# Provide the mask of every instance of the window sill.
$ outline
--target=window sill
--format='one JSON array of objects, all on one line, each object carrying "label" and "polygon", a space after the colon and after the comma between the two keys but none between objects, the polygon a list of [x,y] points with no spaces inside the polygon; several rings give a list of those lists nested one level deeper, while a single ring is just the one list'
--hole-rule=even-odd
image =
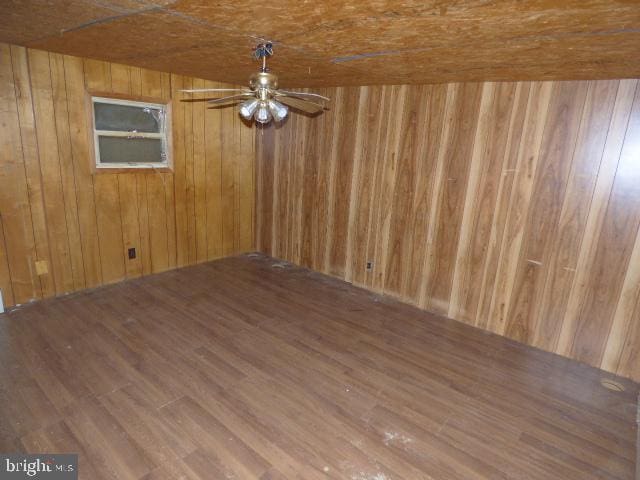
[{"label": "window sill", "polygon": [[145,173],[149,174],[162,173],[173,173],[173,169],[169,166],[155,167],[137,166],[125,167],[116,166],[112,167],[95,167],[93,174],[98,174],[133,173]]}]

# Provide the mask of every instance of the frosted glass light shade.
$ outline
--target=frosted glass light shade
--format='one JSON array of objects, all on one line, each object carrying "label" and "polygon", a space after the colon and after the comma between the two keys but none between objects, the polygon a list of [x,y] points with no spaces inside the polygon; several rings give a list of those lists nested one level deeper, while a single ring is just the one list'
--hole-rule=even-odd
[{"label": "frosted glass light shade", "polygon": [[263,124],[267,123],[271,120],[272,116],[270,111],[267,105],[262,103],[255,113],[255,120],[260,123],[264,123]]},{"label": "frosted glass light shade", "polygon": [[257,108],[260,100],[254,98],[246,101],[240,107],[240,114],[244,119],[250,120]]},{"label": "frosted glass light shade", "polygon": [[275,121],[279,122],[283,120],[287,116],[288,112],[288,107],[285,105],[275,100],[269,100],[268,103],[269,109]]}]

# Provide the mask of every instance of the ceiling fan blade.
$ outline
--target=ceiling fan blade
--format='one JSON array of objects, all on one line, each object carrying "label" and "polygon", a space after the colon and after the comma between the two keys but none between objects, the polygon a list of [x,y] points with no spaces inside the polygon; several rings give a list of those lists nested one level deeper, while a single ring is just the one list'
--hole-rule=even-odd
[{"label": "ceiling fan blade", "polygon": [[194,98],[180,99],[181,102],[188,102],[186,103],[198,102],[214,100],[220,97],[203,97],[201,98]]},{"label": "ceiling fan blade", "polygon": [[320,112],[324,110],[324,106],[310,101],[298,98],[286,96],[278,96],[278,101],[290,107],[307,113],[314,114]]},{"label": "ceiling fan blade", "polygon": [[254,96],[253,92],[248,92],[242,94],[223,97],[215,99],[209,100],[208,101],[209,104],[218,104],[232,102],[237,101],[251,97],[255,97]]},{"label": "ceiling fan blade", "polygon": [[302,98],[309,97],[313,99],[318,99],[328,101],[330,101],[330,98],[314,93],[301,92],[297,92],[282,90],[277,90],[273,93],[277,96],[289,96]]},{"label": "ceiling fan blade", "polygon": [[243,102],[237,100],[227,103],[219,104],[215,104],[211,106],[208,106],[207,109],[219,109],[237,106]]},{"label": "ceiling fan blade", "polygon": [[225,88],[206,88],[202,89],[182,89],[178,91],[185,93],[195,93],[216,92],[250,92],[250,90],[246,88],[231,88],[233,89]]}]

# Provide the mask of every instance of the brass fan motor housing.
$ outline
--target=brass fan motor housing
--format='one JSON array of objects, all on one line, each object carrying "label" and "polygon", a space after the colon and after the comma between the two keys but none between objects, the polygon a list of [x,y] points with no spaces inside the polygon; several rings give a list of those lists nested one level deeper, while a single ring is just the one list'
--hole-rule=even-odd
[{"label": "brass fan motor housing", "polygon": [[274,90],[278,88],[278,77],[274,74],[267,72],[259,72],[254,74],[250,77],[249,84],[251,89],[254,90],[261,88],[269,89]]}]

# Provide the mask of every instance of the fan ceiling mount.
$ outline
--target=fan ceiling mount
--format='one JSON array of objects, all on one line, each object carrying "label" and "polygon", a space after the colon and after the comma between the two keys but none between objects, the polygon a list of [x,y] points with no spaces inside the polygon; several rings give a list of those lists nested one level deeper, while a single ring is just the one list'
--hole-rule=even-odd
[{"label": "fan ceiling mount", "polygon": [[197,93],[234,93],[228,96],[217,98],[199,98],[187,99],[183,101],[205,101],[212,105],[210,108],[232,106],[241,102],[239,113],[246,120],[254,120],[264,125],[273,119],[278,122],[282,121],[288,114],[289,108],[311,114],[315,114],[323,111],[325,107],[321,102],[331,100],[324,96],[314,93],[287,91],[278,88],[278,77],[267,69],[267,58],[273,54],[273,45],[269,43],[260,44],[255,48],[254,55],[256,59],[261,60],[262,64],[261,70],[251,76],[249,82],[249,88],[231,89],[220,88],[206,89],[188,89],[179,91],[190,94]]}]

